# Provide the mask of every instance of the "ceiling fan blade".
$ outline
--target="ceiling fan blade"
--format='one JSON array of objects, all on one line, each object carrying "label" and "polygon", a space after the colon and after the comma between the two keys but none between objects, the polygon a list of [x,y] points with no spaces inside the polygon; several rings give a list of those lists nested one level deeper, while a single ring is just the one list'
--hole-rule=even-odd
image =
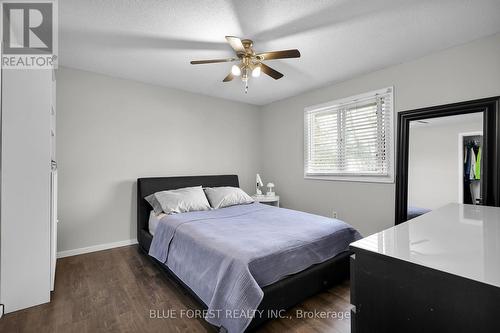
[{"label": "ceiling fan blade", "polygon": [[226,39],[231,46],[237,53],[240,52],[245,52],[245,49],[240,38],[232,36],[225,36]]},{"label": "ceiling fan blade", "polygon": [[281,73],[266,65],[262,63],[260,64],[262,72],[270,76],[276,80],[277,80],[283,77],[284,75]]},{"label": "ceiling fan blade", "polygon": [[229,73],[223,80],[223,82],[228,82],[234,79],[234,75],[231,73]]},{"label": "ceiling fan blade", "polygon": [[204,64],[215,63],[230,62],[235,61],[240,59],[238,58],[228,58],[224,59],[219,59],[203,60],[199,60],[191,61],[190,63],[194,65],[197,64]]},{"label": "ceiling fan blade", "polygon": [[274,51],[261,53],[256,55],[257,57],[262,59],[263,60],[283,59],[286,58],[299,58],[301,55],[298,49],[292,49],[290,50]]}]

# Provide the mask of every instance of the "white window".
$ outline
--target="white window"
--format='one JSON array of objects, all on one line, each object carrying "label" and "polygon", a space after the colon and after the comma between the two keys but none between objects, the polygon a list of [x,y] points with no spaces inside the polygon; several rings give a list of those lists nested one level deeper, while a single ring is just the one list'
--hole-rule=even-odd
[{"label": "white window", "polygon": [[304,165],[304,178],[311,178],[333,180],[364,181],[373,182],[393,182],[394,178],[393,105],[393,87],[305,108]]}]

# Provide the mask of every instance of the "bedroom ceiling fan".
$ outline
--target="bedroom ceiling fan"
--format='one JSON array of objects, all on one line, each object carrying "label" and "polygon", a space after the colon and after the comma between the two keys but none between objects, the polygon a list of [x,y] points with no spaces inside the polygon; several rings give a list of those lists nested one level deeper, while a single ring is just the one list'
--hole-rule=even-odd
[{"label": "bedroom ceiling fan", "polygon": [[241,40],[240,38],[232,36],[225,36],[227,41],[236,53],[236,57],[222,59],[200,60],[191,61],[190,63],[194,65],[199,64],[204,64],[239,61],[239,63],[232,66],[231,71],[223,80],[223,82],[228,82],[234,79],[236,76],[240,76],[242,81],[245,85],[245,93],[248,93],[248,86],[249,76],[259,77],[262,72],[277,80],[283,77],[284,75],[263,63],[263,61],[268,60],[291,58],[299,58],[300,54],[299,50],[295,49],[257,53],[253,49],[253,41],[248,39]]}]

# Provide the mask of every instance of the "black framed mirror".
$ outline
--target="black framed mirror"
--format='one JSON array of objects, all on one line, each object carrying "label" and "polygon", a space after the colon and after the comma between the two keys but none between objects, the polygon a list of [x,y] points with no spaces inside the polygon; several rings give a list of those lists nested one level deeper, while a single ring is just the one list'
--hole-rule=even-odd
[{"label": "black framed mirror", "polygon": [[408,179],[410,132],[410,126],[412,122],[424,121],[429,119],[476,113],[482,113],[482,156],[480,197],[481,204],[492,206],[500,206],[500,171],[499,167],[500,149],[500,97],[492,97],[483,99],[430,107],[399,112],[398,117],[396,165],[395,224],[399,224],[408,220]]}]

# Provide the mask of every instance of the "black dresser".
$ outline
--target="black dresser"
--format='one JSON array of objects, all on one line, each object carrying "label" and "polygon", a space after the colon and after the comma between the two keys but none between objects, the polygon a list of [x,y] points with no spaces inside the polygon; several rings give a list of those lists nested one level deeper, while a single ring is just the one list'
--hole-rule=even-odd
[{"label": "black dresser", "polygon": [[398,332],[500,332],[500,208],[468,205],[451,204],[412,220],[368,237],[351,244],[351,249],[354,253],[351,257],[351,302],[354,306],[351,318],[351,331],[355,333]]}]

